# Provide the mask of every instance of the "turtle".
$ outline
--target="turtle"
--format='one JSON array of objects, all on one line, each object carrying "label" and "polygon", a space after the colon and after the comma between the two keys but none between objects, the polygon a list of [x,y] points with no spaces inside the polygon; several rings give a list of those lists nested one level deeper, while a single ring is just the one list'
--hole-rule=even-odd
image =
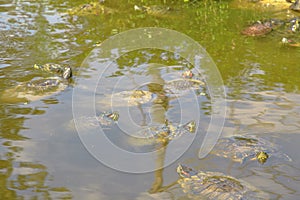
[{"label": "turtle", "polygon": [[125,107],[123,106],[137,106],[141,104],[145,104],[149,102],[154,99],[154,95],[153,93],[149,91],[136,89],[137,90],[126,90],[119,92],[114,93],[110,95],[106,94],[108,95],[101,96],[100,100],[98,101],[97,102],[102,106]]},{"label": "turtle", "polygon": [[111,14],[115,13],[115,10],[111,8],[107,7],[104,5],[102,4],[105,2],[101,1],[97,1],[99,2],[91,2],[86,4],[80,5],[76,7],[69,10],[68,9],[68,14],[70,15],[85,16],[90,15]]},{"label": "turtle", "polygon": [[158,17],[164,17],[169,16],[170,13],[173,9],[171,7],[158,5],[144,6],[139,6],[135,5],[134,8],[134,10],[139,11],[141,11],[153,16]]},{"label": "turtle", "polygon": [[47,64],[42,65],[36,64],[35,63],[33,67],[36,69],[40,69],[39,70],[51,73],[54,73],[65,79],[68,79],[72,77],[72,70],[70,66],[62,66],[58,64],[47,63]]},{"label": "turtle", "polygon": [[270,20],[258,21],[241,31],[241,32],[243,35],[252,36],[263,36],[269,33],[273,30],[276,29],[281,26],[284,25],[284,21],[276,19],[268,19]]},{"label": "turtle", "polygon": [[118,122],[119,116],[119,112],[115,111],[104,111],[99,114],[100,115],[94,116],[82,116],[78,118],[70,120],[72,121],[67,124],[67,129],[70,130],[75,130],[75,122],[76,124],[76,128],[80,129],[79,130],[83,129],[87,130],[96,128],[101,127],[105,129],[106,128],[108,128],[113,125],[113,124]]},{"label": "turtle", "polygon": [[[176,79],[166,82],[163,88],[171,94],[176,94],[192,89],[196,90],[200,90],[205,89],[200,86],[205,86],[205,84],[203,81],[195,79],[191,79],[179,78],[180,79]],[[200,92],[201,95],[205,95],[205,92],[201,91],[203,92]]]},{"label": "turtle", "polygon": [[[180,78],[171,80],[166,82],[163,88],[171,94],[176,94],[181,93],[187,90],[193,89],[196,90],[203,90],[205,85],[205,82],[200,79],[200,76],[195,75],[191,70],[187,70],[182,73]],[[205,95],[205,92],[201,91],[200,94],[201,95]]]},{"label": "turtle", "polygon": [[251,160],[257,160],[260,164],[264,164],[270,157],[273,157],[283,159],[287,161],[292,161],[292,159],[286,154],[278,150],[277,146],[266,139],[260,138],[250,135],[244,136],[237,135],[233,136],[219,139],[212,152],[214,154],[218,156],[228,158],[235,162],[237,162],[242,164],[246,161]]},{"label": "turtle", "polygon": [[194,73],[190,70],[187,70],[183,72],[182,75],[183,78],[193,78],[194,77]]},{"label": "turtle", "polygon": [[245,181],[236,178],[219,172],[211,172],[197,171],[185,165],[179,164],[177,168],[177,172],[180,177],[178,183],[190,199],[200,199],[225,200],[237,200],[268,199],[269,195],[253,186]]},{"label": "turtle", "polygon": [[166,120],[165,124],[161,125],[153,126],[149,126],[145,128],[143,128],[139,131],[135,133],[131,134],[131,137],[129,137],[128,143],[133,145],[134,146],[143,146],[156,144],[161,143],[165,144],[172,140],[179,138],[181,135],[190,133],[194,133],[196,130],[196,123],[194,120],[187,122],[183,124],[173,124],[169,122]]},{"label": "turtle", "polygon": [[68,87],[68,83],[66,80],[59,77],[50,77],[46,78],[42,77],[37,77],[28,82],[18,84],[18,85],[3,92],[2,99],[5,99],[11,101],[17,102],[24,99],[26,100],[26,104],[29,101],[35,101],[55,94],[64,90]]},{"label": "turtle", "polygon": [[131,91],[125,91],[113,94],[114,99],[119,97],[128,101],[128,103],[133,104],[143,104],[149,102],[153,97],[153,93],[149,91],[141,90],[135,90]]},{"label": "turtle", "polygon": [[32,67],[51,74],[55,74],[57,76],[49,77],[36,77],[31,80],[27,82],[21,83],[16,86],[5,91],[2,96],[2,99],[6,99],[12,101],[20,101],[17,99],[25,99],[28,101],[35,101],[55,94],[66,89],[69,84],[69,80],[72,76],[72,70],[70,66],[66,66],[64,67],[58,64],[48,64],[40,65],[36,64]]},{"label": "turtle", "polygon": [[300,4],[299,0],[296,0],[290,7],[291,10],[295,11],[300,12]]},{"label": "turtle", "polygon": [[100,114],[97,118],[96,116],[97,119],[100,123],[102,125],[108,126],[112,124],[113,123],[117,122],[119,118],[119,113],[117,111],[109,112],[105,111],[101,113]]}]

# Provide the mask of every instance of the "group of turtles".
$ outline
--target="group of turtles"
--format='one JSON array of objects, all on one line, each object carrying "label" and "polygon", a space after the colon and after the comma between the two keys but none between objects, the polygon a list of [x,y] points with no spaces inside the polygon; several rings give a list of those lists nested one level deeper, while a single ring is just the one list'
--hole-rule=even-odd
[{"label": "group of turtles", "polygon": [[[97,116],[93,117],[89,116],[83,116],[79,119],[76,119],[76,123],[80,123],[80,126],[89,125],[84,127],[86,128],[100,126],[103,128],[106,128],[113,125],[118,122],[120,115],[118,111],[115,111],[120,107],[129,107],[136,106],[149,103],[157,104],[157,95],[147,90],[136,89],[134,90],[126,90],[107,95],[102,96],[98,103],[102,103],[111,102],[114,109],[114,111],[107,111],[107,110],[100,112]],[[178,138],[182,135],[186,133],[194,133],[196,130],[196,122],[193,120],[187,121],[181,124],[181,123],[172,122],[166,119],[164,124],[155,125],[147,126],[142,127],[138,132],[130,134],[133,136],[128,143],[132,145],[139,146],[161,143],[167,143],[173,140]],[[182,72],[181,78],[176,79],[167,81],[165,83],[163,86],[165,92],[171,95],[177,95],[179,96],[188,90],[199,89],[206,84],[190,70]],[[203,91],[200,95],[205,95]],[[100,107],[103,109],[103,106]]]},{"label": "group of turtles", "polygon": [[[266,199],[267,195],[248,183],[244,181],[219,172],[214,172],[196,171],[189,167],[181,164],[177,168],[177,172],[180,178],[177,182],[182,188],[185,193],[192,199],[206,198],[209,199]],[[266,163],[270,157],[292,161],[289,156],[279,151],[277,146],[265,139],[252,136],[231,136],[233,137],[221,138],[212,151],[214,155],[232,160],[233,162],[244,163],[254,160],[261,164]],[[146,127],[137,132],[134,137],[145,141],[139,144],[156,144],[161,143],[166,144],[175,139],[179,139],[181,135],[196,132],[196,122],[192,120],[182,124],[174,123],[167,121],[163,125]],[[37,81],[31,81],[25,84],[26,87],[42,91],[50,87],[54,87],[58,84],[62,84],[72,77],[72,69],[66,65],[65,67],[55,64],[46,64],[44,65],[34,65],[34,68],[49,73],[57,74],[52,78],[44,78]],[[183,72],[181,78],[166,82],[166,90],[175,91],[180,91],[204,86],[204,82],[202,81],[189,70]],[[127,101],[131,105],[135,105],[147,103],[153,99],[153,95],[150,91],[136,90],[124,91],[114,94],[111,98],[121,98],[123,102]],[[97,126],[109,127],[118,122],[120,116],[118,111],[103,111],[96,118],[90,117],[84,117],[82,123],[86,123],[86,128]],[[136,139],[134,143],[140,143]]]},{"label": "group of turtles", "polygon": [[[242,35],[253,36],[265,36],[270,33],[274,31],[274,35],[279,36],[281,40],[282,44],[295,47],[300,47],[299,33],[300,31],[299,23],[300,17],[291,17],[293,18],[283,19],[269,19],[258,21],[252,24],[241,31]],[[294,2],[287,0],[285,1],[292,3],[290,7],[291,10],[298,12],[300,12],[300,4],[299,0],[297,0]]]},{"label": "group of turtles", "polygon": [[[177,168],[177,172],[180,178],[177,182],[190,199],[203,199],[222,200],[226,199],[235,200],[269,199],[269,195],[247,182],[219,172],[197,171],[185,165],[179,164]],[[276,145],[267,140],[253,136],[231,136],[233,137],[221,138],[214,148],[212,154],[229,159],[235,162],[244,163],[253,160],[257,160],[260,164],[264,164],[270,157],[281,159],[285,161],[292,161],[288,155],[280,151]]]},{"label": "group of turtles", "polygon": [[[185,165],[179,164],[177,168],[177,172],[179,176],[178,183],[190,199],[199,199],[203,198],[208,199],[229,199],[233,200],[252,199],[268,199],[268,195],[255,187],[249,183],[231,176],[218,172],[196,171]],[[268,140],[254,136],[248,135],[244,136],[238,135],[222,138],[221,137],[211,153],[216,156],[221,157],[243,164],[255,160],[259,163],[262,164],[266,163],[270,158],[275,159],[280,159],[286,161],[291,161],[291,158],[287,155],[279,150],[277,146]],[[165,144],[172,140],[177,139],[183,134],[194,133],[196,129],[196,124],[194,120],[181,124],[174,124],[167,121],[164,125],[147,127],[138,132],[134,135],[137,139],[134,142],[142,145],[160,143],[164,143]],[[135,104],[148,102],[143,97],[144,95],[149,96],[149,91],[135,90],[133,91],[124,91],[120,93],[125,100]],[[115,111],[113,112],[102,112],[97,118],[100,124],[103,126],[111,125],[117,122],[119,118],[119,113]],[[187,87],[183,87],[181,84],[185,85],[190,82],[190,88],[195,83],[197,79],[193,80],[194,74],[189,70],[182,73],[182,80],[175,85],[179,88],[189,88]],[[144,143],[139,143],[138,139],[144,140]],[[198,88],[203,83],[199,81]]]},{"label": "group of turtles", "polygon": [[[275,30],[279,34],[281,38],[281,42],[286,45],[296,47],[300,46],[300,40],[298,43],[298,39],[295,35],[299,30],[299,17],[294,17],[290,19],[270,19],[258,21],[245,28],[241,33],[248,36],[264,36],[271,32]],[[84,4],[69,10],[68,14],[72,15],[83,16],[90,15],[109,14],[116,13],[115,10],[104,5],[104,0],[101,1],[91,2],[87,4]],[[168,6],[153,5],[147,6],[142,6],[134,5],[134,10],[138,12],[145,13],[145,14],[157,17],[171,17],[175,10]],[[297,12],[300,12],[300,4],[299,0],[293,2],[290,0],[285,1],[292,3],[290,9]]]},{"label": "group of turtles", "polygon": [[[199,199],[203,198],[210,199],[229,199],[233,200],[252,199],[267,199],[268,195],[260,191],[255,187],[244,181],[228,175],[218,172],[213,172],[197,171],[185,165],[179,164],[177,170],[179,177],[178,183],[190,199]],[[255,160],[261,164],[266,163],[270,157],[291,161],[290,157],[284,153],[280,152],[278,147],[267,140],[253,136],[233,136],[219,139],[212,153],[217,156],[229,159],[235,162],[243,163]],[[15,89],[24,96],[39,96],[48,94],[48,91],[59,91],[67,87],[69,79],[72,77],[72,69],[68,66],[63,66],[56,64],[47,64],[43,65],[34,65],[34,68],[49,73],[56,75],[53,77],[34,79],[29,82],[19,85]],[[181,124],[168,122],[159,126],[146,127],[134,135],[152,143],[167,143],[172,140],[177,139],[183,134],[188,133],[194,133],[196,130],[196,122],[193,120]],[[242,34],[253,36],[260,36],[268,34],[273,30],[278,30],[282,27],[288,27],[288,32],[295,33],[300,31],[299,24],[299,17],[287,20],[280,20],[274,19],[258,22],[243,30]],[[189,89],[196,89],[206,84],[199,79],[189,70],[182,72],[182,77],[178,79],[169,81],[165,83],[165,90],[173,94]],[[131,90],[113,94],[113,98],[127,101],[131,105],[143,104],[153,100],[153,95],[150,91],[138,90]],[[104,111],[95,117],[91,117],[96,123],[89,123],[88,126],[110,126],[119,121],[120,116],[117,111]],[[96,9],[97,13],[111,13],[114,11],[103,6],[101,2],[86,4],[78,8],[70,10],[70,14],[85,15],[88,13],[93,13]],[[171,10],[170,8],[152,7],[143,7],[135,6],[134,9],[153,15],[164,15]],[[295,10],[299,10],[299,0],[292,5],[291,9]],[[85,117],[83,123],[89,122],[89,117]]]},{"label": "group of turtles", "polygon": [[298,17],[294,17],[291,19],[285,20],[275,19],[271,19],[260,21],[258,21],[241,31],[242,34],[249,36],[264,36],[274,31],[282,38],[282,43],[285,44],[292,46],[299,46],[299,44],[297,44],[292,40],[286,38],[295,37],[300,36],[298,36],[300,31],[299,22],[300,18]]}]

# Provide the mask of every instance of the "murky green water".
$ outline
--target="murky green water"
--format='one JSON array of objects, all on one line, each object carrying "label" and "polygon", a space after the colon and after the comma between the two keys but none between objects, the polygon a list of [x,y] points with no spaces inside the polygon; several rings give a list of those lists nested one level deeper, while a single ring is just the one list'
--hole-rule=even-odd
[{"label": "murky green water", "polygon": [[[155,191],[160,185],[163,177],[163,187],[177,180],[176,167],[178,163],[186,163],[200,170],[219,171],[247,181],[270,195],[270,199],[298,199],[300,194],[300,157],[298,152],[300,137],[300,70],[299,65],[300,49],[280,46],[281,36],[272,33],[266,37],[256,38],[242,36],[240,32],[249,22],[272,16],[272,13],[235,8],[231,2],[205,2],[192,5],[180,1],[168,2],[175,10],[168,15],[160,17],[134,11],[133,6],[142,2],[137,0],[107,0],[106,6],[116,10],[110,14],[105,14],[82,16],[69,16],[66,10],[84,3],[80,1],[11,1],[5,0],[0,2],[0,76],[1,80],[0,143],[0,199],[156,199],[161,199],[164,194],[166,199],[187,199],[177,184],[163,193],[148,195],[147,191]],[[281,150],[292,158],[293,162],[283,162],[273,159],[263,165],[253,162],[242,166],[212,155],[200,160],[196,157],[210,118],[210,101],[206,96],[199,96],[201,121],[199,131],[192,145],[179,160],[167,167],[154,173],[138,174],[123,173],[104,166],[88,153],[81,142],[75,130],[69,127],[72,116],[72,88],[76,86],[77,79],[89,81],[89,68],[84,72],[78,70],[80,65],[93,48],[106,39],[117,33],[139,27],[160,27],[172,29],[184,33],[201,44],[211,56],[218,67],[223,79],[227,93],[228,110],[222,136],[251,134],[264,137],[279,145]],[[31,67],[36,63],[49,63],[70,64],[74,69],[73,83],[63,92],[28,103],[26,99],[5,98],[5,94],[12,88],[35,77],[45,75]],[[118,76],[124,76],[137,56],[140,60],[136,63],[160,62],[167,65],[177,65],[181,59],[175,59],[162,52],[153,53],[150,49],[124,56],[117,64],[120,68]],[[176,121],[178,102],[162,98],[164,109],[170,108],[166,115]],[[139,117],[142,108],[130,108],[134,120],[138,123],[148,124],[152,119]],[[185,110],[194,117],[193,108],[186,101]],[[155,68],[147,72],[156,79],[160,79]],[[111,140],[120,145],[125,145],[122,140],[112,136]],[[155,160],[158,164],[163,162],[164,152]],[[166,155],[177,149],[166,146]],[[159,86],[153,86],[152,91],[159,92]],[[151,1],[151,3],[160,5],[161,1]],[[165,119],[158,116],[156,120],[161,122]]]}]

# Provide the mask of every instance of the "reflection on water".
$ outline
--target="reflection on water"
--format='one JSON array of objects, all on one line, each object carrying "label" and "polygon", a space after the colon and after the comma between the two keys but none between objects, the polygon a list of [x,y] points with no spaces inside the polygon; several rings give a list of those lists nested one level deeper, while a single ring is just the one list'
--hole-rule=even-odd
[{"label": "reflection on water", "polygon": [[[300,56],[298,48],[286,48],[279,46],[276,34],[262,38],[249,38],[239,35],[240,31],[251,21],[270,17],[271,13],[262,13],[245,10],[231,9],[227,2],[208,2],[192,1],[191,5],[178,1],[165,1],[177,11],[163,17],[134,11],[134,5],[141,5],[141,0],[115,0],[107,1],[107,6],[117,11],[108,15],[88,16],[70,16],[66,14],[68,9],[81,5],[83,1],[17,1],[0,1],[0,81],[0,91],[1,95],[18,85],[40,76],[40,72],[32,70],[32,66],[37,63],[47,63],[70,64],[75,70],[75,77],[89,80],[94,69],[78,72],[77,68],[92,49],[100,42],[119,32],[137,27],[158,26],[172,29],[185,33],[201,43],[214,58],[224,79],[228,95],[228,112],[222,136],[254,134],[280,146],[280,150],[292,158],[293,162],[280,162],[270,159],[263,165],[253,162],[243,165],[219,158],[212,154],[201,161],[196,157],[205,131],[209,123],[211,109],[208,95],[204,89],[198,92],[201,119],[196,137],[192,145],[178,161],[153,173],[139,174],[127,174],[107,168],[91,157],[80,141],[75,130],[67,127],[72,118],[72,92],[70,88],[62,92],[25,105],[19,101],[1,101],[0,106],[0,199],[183,199],[187,198],[176,183],[178,176],[175,170],[178,162],[189,164],[202,171],[219,171],[247,181],[269,194],[272,199],[297,199],[300,195],[300,157],[297,151],[300,139],[299,60]],[[182,67],[193,68],[175,53],[151,50],[144,50],[128,55],[123,55],[117,62],[118,69],[112,77],[127,77],[127,82],[133,85],[144,77],[148,78],[150,83],[142,88],[152,93],[157,102],[130,107],[129,110],[135,123],[145,126],[151,124],[164,124],[166,119],[177,122],[179,103],[172,95],[166,95],[163,86],[165,81],[174,78],[161,76],[173,70],[181,73]],[[155,146],[159,149],[154,160],[154,165],[159,168],[163,166],[166,155],[176,153],[177,149],[171,147],[172,141]],[[187,112],[183,119],[192,118],[195,111],[191,108],[188,95],[184,108]],[[171,69],[163,68],[149,67],[149,63],[159,63],[169,66],[176,66]],[[111,140],[122,145],[129,145],[117,137],[112,137]],[[144,4],[161,4],[161,1],[149,1]],[[183,137],[178,142],[185,144],[187,139]],[[126,120],[119,123],[126,128]],[[124,90],[125,85],[120,85],[119,91]],[[97,97],[101,98],[104,94],[100,91]],[[102,104],[98,111],[105,109]]]},{"label": "reflection on water", "polygon": [[300,104],[296,101],[299,97],[299,94],[288,94],[283,92],[267,91],[252,93],[255,98],[261,99],[254,102],[248,102],[250,101],[245,99],[241,100],[229,100],[229,110],[230,120],[234,125],[235,128],[239,128],[239,130],[246,132],[260,132],[269,133],[276,132],[285,134],[298,132],[299,128],[299,118],[300,116],[299,109]]}]

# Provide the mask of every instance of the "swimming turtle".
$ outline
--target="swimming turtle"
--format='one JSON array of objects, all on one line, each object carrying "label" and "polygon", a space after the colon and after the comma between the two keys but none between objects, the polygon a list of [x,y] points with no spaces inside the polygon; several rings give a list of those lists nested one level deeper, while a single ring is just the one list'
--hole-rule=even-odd
[{"label": "swimming turtle", "polygon": [[190,79],[178,78],[180,79],[176,79],[166,82],[163,88],[171,94],[177,94],[191,89],[196,90],[201,90],[200,94],[205,96],[205,92],[201,91],[205,88],[200,86],[204,86],[205,84],[203,81],[195,79]]},{"label": "swimming turtle", "polygon": [[181,135],[190,133],[194,133],[196,129],[196,124],[194,120],[193,120],[183,124],[173,124],[167,121],[166,122],[165,124],[156,126],[152,126],[144,128],[137,132],[132,134],[128,141],[131,145],[136,146],[140,146],[151,145],[159,143],[166,143],[172,140],[179,138]]},{"label": "swimming turtle", "polygon": [[144,90],[140,90],[138,89],[136,90],[127,90],[119,92],[114,93],[109,95],[107,94],[103,96],[102,95],[100,99],[98,102],[102,107],[105,106],[111,107],[109,106],[117,107],[136,106],[141,104],[145,104],[149,102],[154,99],[154,95],[152,92]]},{"label": "swimming turtle", "polygon": [[56,64],[51,64],[39,65],[35,64],[33,68],[52,74],[57,75],[53,77],[36,77],[31,80],[27,82],[21,83],[14,87],[7,90],[3,92],[2,99],[11,101],[12,102],[17,102],[24,99],[28,101],[33,101],[41,99],[55,94],[66,89],[69,84],[69,80],[72,76],[72,69],[68,66],[64,67],[60,65]]},{"label": "swimming turtle", "polygon": [[179,185],[182,187],[184,192],[187,193],[188,197],[192,199],[201,199],[224,200],[237,200],[268,199],[268,195],[265,193],[259,190],[250,184],[242,180],[224,174],[219,172],[211,172],[197,171],[187,166],[179,164],[177,168],[177,172],[180,177],[178,181]]},{"label": "swimming turtle", "polygon": [[62,66],[58,64],[54,64],[49,63],[42,65],[35,64],[33,67],[40,70],[51,73],[54,73],[60,76],[65,79],[68,79],[72,77],[72,70],[70,66]]},{"label": "swimming turtle", "polygon": [[72,70],[70,66],[64,66],[57,64],[47,63],[43,65],[34,64],[33,67],[33,68],[38,69],[42,71],[43,71],[56,74],[61,77],[65,79],[68,79],[72,77]]},{"label": "swimming turtle", "polygon": [[117,111],[111,112],[105,112],[107,111],[103,112],[97,117],[97,119],[100,123],[102,125],[108,126],[112,124],[113,123],[117,122],[119,118],[119,113]]},{"label": "swimming turtle", "polygon": [[130,104],[136,105],[139,104],[143,104],[149,102],[153,97],[153,93],[149,91],[141,90],[133,90],[131,91],[123,91],[118,93],[114,93],[113,96],[113,98],[119,98],[125,100]]},{"label": "swimming turtle", "polygon": [[76,123],[76,129],[77,127],[80,131],[82,129],[87,130],[101,127],[102,128],[106,128],[117,122],[119,118],[119,113],[116,111],[111,112],[105,111],[103,113],[102,111],[99,115],[92,117],[94,116],[83,116],[79,118],[73,119],[72,119],[70,123],[67,124],[67,129],[70,130],[75,130],[74,123]]},{"label": "swimming turtle", "polygon": [[164,17],[168,16],[173,9],[171,7],[158,5],[144,6],[139,6],[135,5],[134,8],[134,10],[139,11],[141,11],[153,16],[160,17]]},{"label": "swimming turtle", "polygon": [[205,93],[203,90],[204,90],[205,82],[201,80],[199,76],[195,75],[191,70],[186,70],[181,74],[181,78],[171,80],[166,82],[164,86],[164,89],[171,94],[177,94],[191,89],[196,90],[202,90],[199,92],[201,95],[205,95]]},{"label": "swimming turtle", "polygon": [[187,70],[183,72],[182,75],[183,78],[193,78],[195,76],[193,72],[191,70]]},{"label": "swimming turtle", "polygon": [[67,14],[80,16],[94,15],[107,14],[111,14],[115,13],[115,10],[111,8],[105,6],[102,1],[99,1],[95,2],[91,2],[86,4],[80,5],[76,7],[69,10]]},{"label": "swimming turtle", "polygon": [[23,101],[25,98],[26,103],[28,101],[34,101],[53,95],[66,89],[68,85],[68,83],[66,80],[59,77],[51,77],[45,78],[41,77],[37,77],[28,82],[18,84],[18,85],[3,92],[2,97],[3,100],[7,100],[11,102],[16,102]]},{"label": "swimming turtle", "polygon": [[263,164],[267,161],[269,157],[281,158],[287,161],[291,161],[291,158],[286,154],[279,151],[277,146],[269,141],[265,139],[247,135],[248,136],[243,136],[235,135],[237,136],[228,137],[219,139],[219,140],[215,146],[212,153],[218,156],[228,158],[236,162],[243,163],[248,160],[256,160],[260,163]]},{"label": "swimming turtle", "polygon": [[248,36],[261,36],[265,35],[269,33],[273,30],[281,26],[282,25],[284,25],[284,21],[276,19],[268,19],[270,20],[258,21],[243,30],[242,31],[241,33]]}]

